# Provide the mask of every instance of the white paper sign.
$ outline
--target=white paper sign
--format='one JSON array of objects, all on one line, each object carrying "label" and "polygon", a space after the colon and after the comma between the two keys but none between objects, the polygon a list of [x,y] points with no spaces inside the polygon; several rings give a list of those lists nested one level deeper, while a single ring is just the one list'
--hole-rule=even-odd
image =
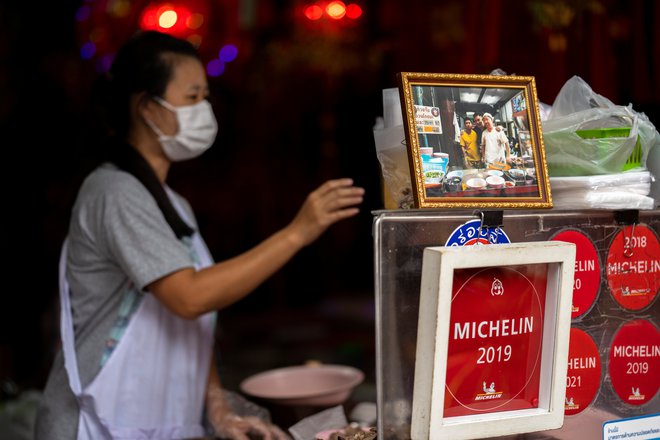
[{"label": "white paper sign", "polygon": [[660,438],[660,414],[652,414],[652,415],[636,417],[605,422],[603,425],[603,440],[610,440],[629,439],[633,438],[637,440],[650,440]]},{"label": "white paper sign", "polygon": [[417,133],[424,134],[442,134],[442,126],[440,118],[440,110],[438,107],[415,105],[415,120],[417,129]]}]

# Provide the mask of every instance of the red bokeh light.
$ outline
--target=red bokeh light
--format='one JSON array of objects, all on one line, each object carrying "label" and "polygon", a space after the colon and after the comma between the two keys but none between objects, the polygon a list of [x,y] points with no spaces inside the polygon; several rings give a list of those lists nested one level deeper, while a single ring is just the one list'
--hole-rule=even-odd
[{"label": "red bokeh light", "polygon": [[362,8],[356,3],[345,4],[343,1],[337,0],[330,1],[324,0],[320,0],[302,7],[302,13],[309,21],[319,21],[324,18],[337,22],[345,22],[344,18],[352,20],[357,20],[362,16],[363,12]]},{"label": "red bokeh light", "polygon": [[[128,2],[117,2],[113,0],[86,0],[77,13],[76,18],[76,30],[81,57],[94,63],[97,71],[106,71],[119,47],[138,29],[150,29],[170,34],[189,41],[197,48],[204,62],[217,58],[218,50],[238,33],[238,23],[228,17],[235,17],[237,13],[233,6],[225,4],[230,2],[215,2],[211,0],[132,0]],[[123,9],[116,5],[124,5]]]},{"label": "red bokeh light", "polygon": [[304,13],[307,18],[314,21],[318,20],[322,17],[323,13],[323,9],[319,6],[317,4],[306,7]]},{"label": "red bokeh light", "polygon": [[346,6],[346,16],[351,19],[355,19],[359,18],[362,14],[362,8],[358,5],[353,3]]},{"label": "red bokeh light", "polygon": [[190,10],[184,6],[180,5],[164,4],[149,4],[143,11],[140,20],[140,28],[147,30],[155,30],[169,33],[176,36],[183,37],[187,36],[190,30],[186,24],[189,20],[191,16]]}]

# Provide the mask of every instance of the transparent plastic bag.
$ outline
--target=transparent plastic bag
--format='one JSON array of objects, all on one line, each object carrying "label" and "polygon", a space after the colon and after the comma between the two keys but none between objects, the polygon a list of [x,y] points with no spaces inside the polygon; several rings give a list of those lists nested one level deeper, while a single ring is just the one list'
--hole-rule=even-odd
[{"label": "transparent plastic bag", "polygon": [[562,88],[553,105],[547,120],[542,124],[544,143],[550,177],[608,174],[632,170],[646,170],[646,161],[651,148],[660,142],[660,136],[645,114],[634,111],[631,106],[616,105],[606,98],[594,92],[581,78],[574,76]]},{"label": "transparent plastic bag", "polygon": [[556,97],[547,119],[554,119],[574,114],[574,113],[599,107],[602,108],[610,108],[616,105],[605,97],[594,92],[591,88],[583,79],[578,76],[572,76],[564,85]]},{"label": "transparent plastic bag", "polygon": [[408,156],[403,125],[399,125],[394,127],[384,128],[374,128],[374,139],[376,147],[377,158],[380,164],[386,201],[385,206],[386,209],[412,209],[413,201],[411,178],[409,168]]},{"label": "transparent plastic bag", "polygon": [[413,199],[412,188],[405,134],[403,123],[399,92],[397,88],[383,89],[383,117],[377,118],[373,131],[377,157],[380,165],[383,182],[383,189],[386,209],[408,209],[413,207]]}]

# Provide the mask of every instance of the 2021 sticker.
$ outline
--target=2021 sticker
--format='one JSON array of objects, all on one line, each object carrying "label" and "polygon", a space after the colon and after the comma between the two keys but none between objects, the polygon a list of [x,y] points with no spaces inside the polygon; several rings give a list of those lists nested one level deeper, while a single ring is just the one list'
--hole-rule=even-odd
[{"label": "2021 sticker", "polygon": [[565,404],[565,415],[575,415],[585,410],[591,403],[594,399],[600,387],[601,380],[601,362],[598,348],[589,334],[582,330],[573,327],[570,332],[569,355],[568,359],[567,378]]}]

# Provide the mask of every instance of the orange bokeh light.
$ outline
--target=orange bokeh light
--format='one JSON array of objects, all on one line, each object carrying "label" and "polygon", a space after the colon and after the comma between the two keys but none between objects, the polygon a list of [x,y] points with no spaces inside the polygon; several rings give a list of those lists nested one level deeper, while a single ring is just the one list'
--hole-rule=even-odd
[{"label": "orange bokeh light", "polygon": [[332,1],[327,5],[326,10],[327,15],[331,18],[337,20],[343,18],[346,13],[346,7],[344,3],[340,1]]},{"label": "orange bokeh light", "polygon": [[172,9],[166,9],[159,14],[158,21],[158,25],[163,28],[168,29],[173,27],[177,22],[178,18],[178,14]]}]

